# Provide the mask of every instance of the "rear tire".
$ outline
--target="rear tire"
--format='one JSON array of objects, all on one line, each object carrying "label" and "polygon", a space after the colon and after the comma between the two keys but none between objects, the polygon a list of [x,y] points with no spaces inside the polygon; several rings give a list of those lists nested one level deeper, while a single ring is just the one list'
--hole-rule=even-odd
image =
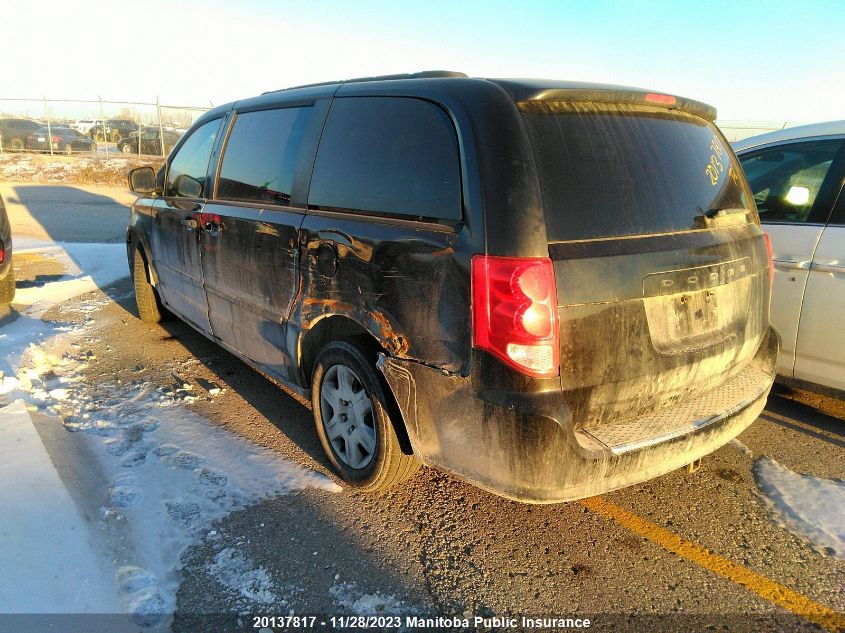
[{"label": "rear tire", "polygon": [[0,306],[9,304],[13,301],[16,289],[16,283],[14,269],[11,267],[4,279],[0,280]]},{"label": "rear tire", "polygon": [[415,457],[403,453],[390,416],[387,395],[387,385],[361,350],[345,341],[335,341],[326,345],[318,355],[312,377],[312,410],[318,437],[332,467],[341,479],[357,490],[363,492],[378,492],[397,485],[413,477],[422,465]]},{"label": "rear tire", "polygon": [[149,282],[146,263],[139,248],[134,248],[132,275],[139,318],[146,323],[157,323],[166,318],[167,313],[162,305],[155,289]]},{"label": "rear tire", "polygon": [[22,140],[15,138],[9,140],[6,147],[9,151],[16,152],[23,151],[24,147],[24,144]]}]

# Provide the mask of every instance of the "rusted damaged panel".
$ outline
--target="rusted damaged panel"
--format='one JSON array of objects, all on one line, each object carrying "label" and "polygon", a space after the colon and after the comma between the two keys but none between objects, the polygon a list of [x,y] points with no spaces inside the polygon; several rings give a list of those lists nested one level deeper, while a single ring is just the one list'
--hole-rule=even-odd
[{"label": "rusted damaged panel", "polygon": [[323,318],[335,316],[343,316],[354,320],[366,329],[394,355],[403,356],[407,353],[409,346],[408,341],[400,334],[396,332],[394,325],[389,318],[380,312],[372,311],[365,305],[358,305],[333,299],[319,299],[311,297],[302,301],[301,318],[302,329],[307,332]]},{"label": "rusted damaged panel", "polygon": [[[385,357],[378,365],[393,390],[403,414],[415,454],[424,462],[447,471],[480,487],[515,500],[534,503],[554,503],[600,494],[658,476],[694,461],[726,444],[751,424],[763,409],[771,382],[766,380],[761,392],[751,400],[741,397],[734,407],[722,408],[705,424],[698,420],[688,420],[689,431],[649,443],[645,441],[633,451],[616,451],[598,441],[586,441],[584,434],[578,434],[565,405],[549,406],[546,394],[539,393],[497,404],[484,400],[471,379],[443,373],[415,362]],[[769,329],[750,366],[769,374],[778,349],[777,336]]]},{"label": "rusted damaged panel", "polygon": [[368,331],[393,357],[413,359],[452,371],[467,370],[470,351],[468,257],[458,245],[462,238],[450,227],[415,223],[412,231],[406,223],[376,222],[351,215],[315,215],[307,215],[300,230],[301,255],[300,260],[301,287],[289,323],[289,341],[294,340],[299,345],[320,320],[338,316],[350,319]]}]

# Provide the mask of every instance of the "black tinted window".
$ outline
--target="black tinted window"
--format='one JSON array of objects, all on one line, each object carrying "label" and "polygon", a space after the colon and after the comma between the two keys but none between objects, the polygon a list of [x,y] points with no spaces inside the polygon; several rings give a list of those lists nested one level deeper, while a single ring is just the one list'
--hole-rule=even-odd
[{"label": "black tinted window", "polygon": [[200,187],[199,197],[203,196],[210,155],[222,120],[217,119],[204,124],[194,131],[180,148],[168,167],[165,196],[179,196],[181,192],[190,191],[194,187],[186,186],[180,186],[180,180],[188,178],[192,179],[199,183]]},{"label": "black tinted window", "polygon": [[705,120],[684,113],[632,106],[543,102],[521,106],[535,157],[550,240],[572,240],[676,231],[704,227],[703,217],[706,213],[721,209],[751,208],[748,218],[753,218],[753,210],[742,172],[722,138]]},{"label": "black tinted window", "polygon": [[[841,141],[816,141],[764,149],[743,154],[740,161],[745,172],[762,222],[782,223],[825,222],[831,203],[822,199],[817,205],[817,199],[833,162],[841,147]],[[813,213],[814,207],[819,207],[819,213]]]},{"label": "black tinted window", "polygon": [[446,114],[438,107],[426,101],[407,98],[362,97],[335,99],[320,144],[313,175],[308,205],[324,208],[354,209],[360,211],[425,218],[461,219],[461,207],[459,157],[455,130]]},{"label": "black tinted window", "polygon": [[312,109],[307,107],[266,110],[239,114],[229,137],[223,159],[217,193],[219,199],[285,205],[289,204],[297,158],[305,127]]}]

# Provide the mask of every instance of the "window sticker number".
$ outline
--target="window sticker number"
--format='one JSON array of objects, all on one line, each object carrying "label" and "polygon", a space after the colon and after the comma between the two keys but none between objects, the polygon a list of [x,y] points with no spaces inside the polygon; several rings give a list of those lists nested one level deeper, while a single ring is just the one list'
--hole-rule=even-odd
[{"label": "window sticker number", "polygon": [[710,178],[710,183],[714,186],[719,182],[721,175],[724,171],[724,166],[720,159],[724,153],[724,149],[718,139],[714,136],[710,146],[712,152],[709,158],[709,162],[706,166],[705,171],[706,175]]}]

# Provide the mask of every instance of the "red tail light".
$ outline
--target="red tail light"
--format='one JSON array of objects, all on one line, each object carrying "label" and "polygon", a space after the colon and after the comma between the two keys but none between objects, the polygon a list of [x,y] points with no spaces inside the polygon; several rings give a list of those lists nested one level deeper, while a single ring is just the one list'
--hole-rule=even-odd
[{"label": "red tail light", "polygon": [[1,264],[5,261],[6,257],[5,249],[5,245],[4,241],[0,238],[0,264]]},{"label": "red tail light", "polygon": [[544,378],[559,375],[559,337],[556,292],[552,261],[547,258],[512,258],[477,255],[472,258],[473,346],[490,352],[510,366],[527,375]]},{"label": "red tail light", "polygon": [[769,235],[767,233],[763,233],[764,241],[765,243],[769,266],[770,282],[770,289],[773,284],[774,274],[773,253]]},{"label": "red tail light", "polygon": [[51,140],[53,141],[51,142],[57,143],[61,141],[61,137],[57,136],[52,136]]}]

